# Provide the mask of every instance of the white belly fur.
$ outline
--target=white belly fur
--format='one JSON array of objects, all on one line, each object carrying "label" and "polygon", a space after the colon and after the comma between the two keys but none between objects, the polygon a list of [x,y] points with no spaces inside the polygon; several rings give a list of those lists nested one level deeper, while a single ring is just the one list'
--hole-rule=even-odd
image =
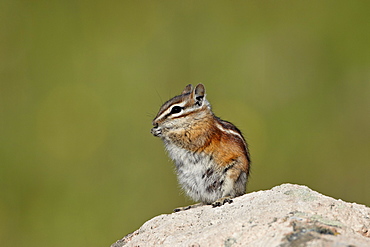
[{"label": "white belly fur", "polygon": [[175,162],[178,179],[180,184],[188,196],[190,196],[194,201],[206,203],[211,203],[224,196],[225,196],[225,192],[229,192],[233,185],[232,181],[226,178],[225,174],[222,169],[215,169],[216,166],[210,155],[200,154],[194,153],[179,147],[173,144],[165,143],[166,149],[170,157]]}]

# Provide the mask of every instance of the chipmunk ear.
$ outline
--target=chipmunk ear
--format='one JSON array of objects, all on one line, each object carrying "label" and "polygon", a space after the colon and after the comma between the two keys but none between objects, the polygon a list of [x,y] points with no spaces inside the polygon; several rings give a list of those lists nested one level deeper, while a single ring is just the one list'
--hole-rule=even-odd
[{"label": "chipmunk ear", "polygon": [[200,106],[202,105],[205,95],[205,88],[203,84],[198,84],[195,88],[193,92],[193,96],[192,94],[194,101],[195,99],[195,104],[199,105]]},{"label": "chipmunk ear", "polygon": [[182,92],[181,94],[191,93],[189,92],[191,92],[193,88],[192,84],[188,84]]}]

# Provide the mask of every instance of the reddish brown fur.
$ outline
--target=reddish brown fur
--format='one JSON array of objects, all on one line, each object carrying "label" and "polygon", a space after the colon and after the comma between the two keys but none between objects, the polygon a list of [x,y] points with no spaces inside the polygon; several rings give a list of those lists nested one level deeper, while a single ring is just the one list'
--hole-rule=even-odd
[{"label": "reddish brown fur", "polygon": [[[239,138],[231,134],[226,133],[217,127],[216,123],[222,124],[223,123],[212,114],[200,123],[192,127],[192,129],[188,131],[179,131],[171,140],[182,140],[179,144],[184,148],[198,153],[203,152],[209,155],[212,155],[216,162],[221,166],[217,169],[225,169],[228,165],[233,164],[233,161],[237,160],[241,162],[236,162],[235,176],[233,176],[236,181],[240,173],[239,169],[249,174],[249,152],[245,147],[243,141]],[[224,124],[223,126],[226,130],[229,126]],[[199,111],[203,111],[206,109],[199,109]],[[207,128],[207,132],[203,131]],[[213,151],[217,149],[217,153]],[[186,116],[185,114],[180,117]],[[188,114],[194,114],[192,112]]]}]

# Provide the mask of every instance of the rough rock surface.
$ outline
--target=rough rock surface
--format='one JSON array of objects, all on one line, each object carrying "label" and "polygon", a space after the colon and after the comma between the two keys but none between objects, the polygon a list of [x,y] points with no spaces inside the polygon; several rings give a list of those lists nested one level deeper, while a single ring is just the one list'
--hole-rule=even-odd
[{"label": "rough rock surface", "polygon": [[312,190],[305,186],[284,184],[265,191],[254,192],[234,199],[232,203],[221,207],[203,206],[185,211],[157,216],[146,222],[137,230],[114,243],[110,247],[131,246],[224,246],[230,247],[239,246],[278,246],[282,247],[305,246],[333,246],[337,247],[362,246],[370,246],[370,208],[354,203],[350,203],[328,197]]}]

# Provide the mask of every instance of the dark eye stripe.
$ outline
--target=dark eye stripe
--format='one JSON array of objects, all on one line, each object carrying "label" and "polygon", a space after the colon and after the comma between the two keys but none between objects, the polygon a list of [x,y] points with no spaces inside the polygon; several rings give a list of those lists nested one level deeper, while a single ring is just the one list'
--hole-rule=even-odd
[{"label": "dark eye stripe", "polygon": [[182,107],[180,106],[176,105],[172,107],[170,112],[163,117],[163,119],[165,119],[171,115],[174,114],[179,113],[186,107]]},{"label": "dark eye stripe", "polygon": [[178,106],[174,106],[171,110],[170,114],[175,114],[180,112],[185,108]]}]

